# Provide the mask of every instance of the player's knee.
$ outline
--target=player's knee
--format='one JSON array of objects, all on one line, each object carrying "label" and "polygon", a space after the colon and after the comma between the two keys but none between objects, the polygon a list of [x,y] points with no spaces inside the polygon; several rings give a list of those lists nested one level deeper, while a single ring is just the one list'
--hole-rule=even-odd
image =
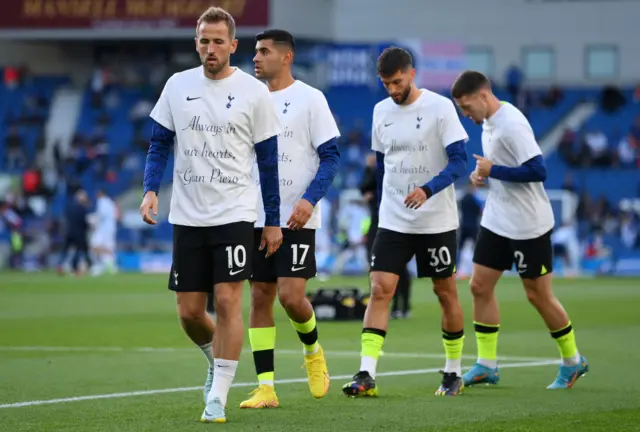
[{"label": "player's knee", "polygon": [[547,303],[553,299],[553,294],[550,288],[545,282],[544,277],[540,277],[533,279],[523,279],[523,283],[528,301],[533,305],[537,307],[543,305]]},{"label": "player's knee", "polygon": [[178,298],[178,314],[180,319],[182,323],[187,324],[191,324],[199,322],[205,318],[205,305],[199,302],[191,301],[186,301],[186,299],[182,299]]},{"label": "player's knee", "polygon": [[216,289],[215,294],[215,306],[218,319],[224,319],[233,315],[233,314],[241,311],[241,300],[242,296],[241,289],[238,290],[234,289]]},{"label": "player's knee", "polygon": [[280,304],[287,310],[297,310],[304,307],[307,301],[305,291],[306,284],[304,280],[281,278],[279,282],[278,296]]},{"label": "player's knee", "polygon": [[270,310],[275,300],[276,292],[276,288],[272,284],[262,283],[252,283],[251,290],[252,301],[251,304],[252,310],[256,311],[259,310]]},{"label": "player's knee", "polygon": [[490,297],[493,292],[493,288],[489,283],[484,283],[481,279],[477,278],[472,278],[469,285],[471,293],[475,297]]},{"label": "player's knee", "polygon": [[385,283],[382,281],[376,280],[372,280],[371,285],[371,294],[370,301],[390,301],[393,296],[394,292],[393,286],[389,283]]},{"label": "player's knee", "polygon": [[438,299],[441,304],[450,303],[457,301],[457,289],[456,284],[454,278],[446,278],[448,279],[434,280],[433,285],[433,290]]}]

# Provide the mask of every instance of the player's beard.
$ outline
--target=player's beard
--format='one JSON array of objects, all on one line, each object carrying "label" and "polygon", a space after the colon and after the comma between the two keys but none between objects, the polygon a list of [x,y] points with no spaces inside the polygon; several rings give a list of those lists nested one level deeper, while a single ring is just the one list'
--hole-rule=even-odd
[{"label": "player's beard", "polygon": [[209,66],[207,63],[207,58],[205,58],[202,62],[204,67],[207,72],[208,73],[214,76],[216,75],[225,68],[228,63],[228,57],[225,61],[220,61],[217,65],[213,66]]},{"label": "player's beard", "polygon": [[407,100],[410,94],[411,88],[410,86],[409,86],[402,92],[399,99],[398,100],[394,99],[393,99],[396,104],[399,105],[403,105]]}]

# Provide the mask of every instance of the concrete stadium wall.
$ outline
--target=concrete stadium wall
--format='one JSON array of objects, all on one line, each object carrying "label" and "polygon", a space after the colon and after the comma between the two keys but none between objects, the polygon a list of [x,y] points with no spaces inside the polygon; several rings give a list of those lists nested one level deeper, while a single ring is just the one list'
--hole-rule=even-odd
[{"label": "concrete stadium wall", "polygon": [[348,42],[371,42],[407,38],[418,38],[435,42],[458,41],[475,50],[493,52],[493,77],[500,79],[511,64],[522,64],[525,48],[551,48],[555,54],[555,70],[553,82],[579,84],[603,84],[586,78],[586,50],[589,45],[617,45],[620,62],[617,83],[634,83],[640,78],[640,27],[636,24],[640,13],[640,0],[443,0],[370,0],[272,0],[272,25],[290,29],[299,36],[331,39]]}]

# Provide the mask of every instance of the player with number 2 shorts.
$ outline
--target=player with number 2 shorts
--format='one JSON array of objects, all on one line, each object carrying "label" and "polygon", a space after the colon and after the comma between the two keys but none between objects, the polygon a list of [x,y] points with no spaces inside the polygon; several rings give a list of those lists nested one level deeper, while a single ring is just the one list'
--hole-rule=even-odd
[{"label": "player with number 2 shorts", "polygon": [[497,344],[500,318],[495,288],[504,271],[512,269],[514,265],[521,279],[529,300],[541,316],[558,346],[562,361],[556,380],[546,388],[552,389],[571,388],[577,379],[588,371],[588,362],[578,351],[573,327],[566,312],[552,291],[552,271],[553,255],[551,239],[554,217],[551,205],[543,184],[547,174],[542,153],[527,119],[517,108],[508,103],[499,101],[492,92],[490,81],[481,73],[474,71],[464,71],[452,85],[452,96],[464,114],[482,126],[482,148],[484,156],[475,155],[477,168],[471,175],[471,182],[478,187],[488,186],[488,193],[473,257],[474,267],[470,284],[474,303],[474,321],[478,350],[478,362],[462,377],[466,386],[474,384],[497,384],[500,378],[497,360]]},{"label": "player with number 2 shorts", "polygon": [[343,386],[343,393],[348,396],[373,396],[378,394],[375,378],[377,361],[387,332],[389,316],[388,308],[401,274],[410,260],[415,256],[419,278],[430,277],[442,310],[442,336],[446,354],[446,361],[441,384],[435,394],[454,396],[462,392],[461,363],[463,340],[463,313],[457,295],[455,272],[457,248],[456,232],[459,224],[454,181],[467,173],[465,143],[468,138],[454,105],[449,99],[426,89],[419,89],[414,82],[415,72],[411,54],[404,49],[391,47],[385,50],[378,59],[378,73],[390,97],[377,104],[374,108],[372,130],[372,148],[376,153],[378,164],[379,227],[374,241],[370,265],[371,297],[365,314],[361,338],[362,354],[360,368],[351,381]]}]

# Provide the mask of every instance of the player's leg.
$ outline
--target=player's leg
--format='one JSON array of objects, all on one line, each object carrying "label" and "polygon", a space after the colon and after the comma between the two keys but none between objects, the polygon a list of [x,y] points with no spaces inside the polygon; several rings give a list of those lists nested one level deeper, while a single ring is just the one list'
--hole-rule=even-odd
[{"label": "player's leg", "polygon": [[529,302],[535,307],[547,326],[552,337],[557,343],[562,359],[562,364],[555,380],[548,388],[571,388],[577,379],[588,372],[588,362],[578,351],[575,335],[570,318],[561,304],[552,291],[552,264],[553,256],[550,232],[535,239],[512,242],[516,266],[522,280]]},{"label": "player's leg", "polygon": [[84,258],[88,269],[92,269],[93,263],[90,252],[89,251],[89,246],[86,237],[83,237],[78,240],[77,245],[78,250],[80,250],[81,254]]},{"label": "player's leg", "polygon": [[253,223],[238,222],[212,228],[209,232],[208,243],[215,247],[212,266],[214,274],[214,298],[217,324],[216,333],[216,353],[213,385],[207,399],[207,403],[201,418],[202,422],[226,422],[225,408],[229,390],[234,379],[242,347],[244,330],[242,311],[242,291],[244,283],[251,276],[252,266],[254,235]]},{"label": "player's leg", "polygon": [[95,276],[101,275],[104,271],[104,260],[102,252],[103,236],[103,230],[97,229],[91,234],[90,244],[90,248],[94,263],[94,266],[92,267],[91,274]]},{"label": "player's leg", "polygon": [[410,299],[412,278],[408,268],[406,265],[404,270],[400,277],[398,284],[398,289],[402,295],[402,304],[401,311],[403,318],[408,318],[410,314]]},{"label": "player's leg", "polygon": [[[74,239],[67,235],[65,238],[65,242],[60,254],[59,258],[57,271],[60,276],[64,275],[65,264],[69,250],[74,243]],[[76,253],[74,250],[74,254]]]},{"label": "player's leg", "polygon": [[310,392],[314,398],[322,398],[327,394],[330,383],[327,365],[322,348],[319,344],[316,320],[313,308],[306,296],[306,286],[307,280],[314,277],[316,273],[315,248],[315,230],[304,229],[299,231],[283,230],[283,243],[276,257],[276,270],[278,277],[278,290],[279,300],[286,312],[303,346],[305,366],[307,373]]},{"label": "player's leg", "polygon": [[473,318],[477,347],[477,354],[478,358],[474,366],[462,376],[465,387],[479,384],[498,384],[500,377],[497,361],[497,347],[500,323],[499,307],[494,288],[505,270],[511,269],[512,263],[512,257],[509,240],[481,227],[476,243],[473,258],[473,270],[470,283],[470,288],[473,298]]},{"label": "player's leg", "polygon": [[276,330],[273,312],[273,307],[277,293],[276,277],[274,268],[275,262],[274,258],[282,251],[278,250],[274,256],[266,258],[266,250],[259,251],[262,233],[262,229],[255,229],[254,234],[253,256],[251,284],[251,307],[249,321],[249,336],[258,382],[258,387],[250,393],[250,398],[241,402],[240,408],[264,408],[277,407],[279,403],[274,387],[274,353],[276,337]]},{"label": "player's leg", "polygon": [[435,395],[443,395],[454,396],[462,392],[464,386],[461,377],[461,362],[464,337],[464,325],[463,312],[458,297],[455,273],[457,250],[457,239],[456,230],[443,233],[418,235],[414,237],[414,249],[416,253],[416,261],[419,278],[431,277],[433,285],[433,289],[438,299],[442,314],[442,338],[446,356],[442,382],[436,391]]},{"label": "player's leg", "polygon": [[361,363],[360,368],[351,381],[343,386],[343,393],[348,396],[375,396],[379,393],[375,381],[377,363],[387,332],[389,317],[389,305],[395,292],[400,275],[414,254],[411,235],[378,228],[372,254],[370,279],[371,285],[371,296],[365,312],[361,341]]},{"label": "player's leg", "polygon": [[111,274],[117,273],[116,256],[116,232],[106,232],[105,235],[104,249],[103,253],[104,255],[104,259],[105,271]]},{"label": "player's leg", "polygon": [[177,310],[181,326],[186,334],[202,351],[208,362],[208,368],[203,393],[205,401],[212,385],[214,360],[213,339],[215,328],[214,323],[206,312],[207,297],[213,286],[213,274],[211,265],[212,255],[211,250],[206,247],[203,234],[206,228],[185,227],[175,225],[173,236],[173,262],[169,277],[169,289],[176,292]]}]

